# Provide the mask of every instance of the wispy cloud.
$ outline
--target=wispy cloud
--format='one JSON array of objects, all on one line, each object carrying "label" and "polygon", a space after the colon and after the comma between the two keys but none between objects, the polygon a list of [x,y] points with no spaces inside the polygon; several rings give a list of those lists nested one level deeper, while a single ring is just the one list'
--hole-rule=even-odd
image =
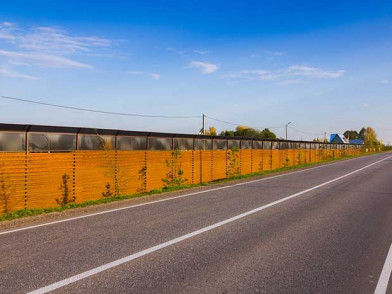
[{"label": "wispy cloud", "polygon": [[7,57],[9,62],[13,64],[22,65],[34,65],[44,67],[70,68],[91,68],[94,66],[78,62],[61,56],[51,55],[43,53],[18,52],[12,51],[0,50],[0,56]]},{"label": "wispy cloud", "polygon": [[83,62],[77,61],[71,56],[77,53],[79,57],[84,54],[100,54],[99,50],[112,46],[115,42],[111,40],[94,36],[75,36],[70,34],[65,30],[53,27],[35,27],[23,29],[12,23],[4,22],[0,24],[0,43],[7,45],[7,50],[0,50],[0,57],[15,65],[25,65],[47,67],[72,68],[93,68],[93,66]]},{"label": "wispy cloud", "polygon": [[379,81],[381,82],[380,83],[384,84],[388,84],[391,82],[387,79],[383,79]]},{"label": "wispy cloud", "polygon": [[173,52],[179,55],[183,56],[196,55],[194,54],[201,55],[205,55],[210,53],[210,51],[209,50],[193,49],[186,49],[186,50],[174,48],[175,47],[169,47],[165,48],[166,51]]},{"label": "wispy cloud", "polygon": [[75,36],[71,35],[65,30],[52,27],[35,27],[24,30],[9,22],[0,23],[0,39],[16,46],[16,47],[31,51],[36,51],[61,55],[67,55],[78,52],[91,52],[98,48],[110,47],[114,41],[107,39],[94,36]]},{"label": "wispy cloud", "polygon": [[298,65],[293,65],[295,66],[291,66],[288,68],[288,72],[294,75],[306,77],[318,78],[335,79],[340,77],[344,75],[345,71],[344,70],[332,71],[323,70],[318,68],[306,66]]},{"label": "wispy cloud", "polygon": [[270,55],[275,56],[283,56],[288,54],[285,52],[279,51],[275,51],[273,52],[269,52]]},{"label": "wispy cloud", "polygon": [[345,74],[344,70],[333,71],[323,70],[318,68],[306,66],[298,65],[294,65],[283,69],[275,70],[266,70],[262,69],[256,70],[245,70],[233,72],[229,72],[229,73],[223,76],[226,78],[237,79],[260,80],[264,81],[269,80],[274,80],[279,81],[279,83],[283,85],[296,84],[303,82],[298,78],[329,79],[337,79]]},{"label": "wispy cloud", "polygon": [[37,77],[20,73],[8,70],[9,69],[4,68],[0,68],[0,76],[8,78],[14,78],[30,80],[36,80],[37,78]]},{"label": "wispy cloud", "polygon": [[161,77],[161,75],[157,73],[150,72],[138,71],[127,71],[126,74],[130,75],[143,76],[147,76],[153,79],[160,79]]},{"label": "wispy cloud", "polygon": [[205,62],[197,61],[193,61],[189,63],[189,67],[196,68],[200,69],[201,73],[206,74],[210,74],[218,70],[220,68],[215,64]]}]

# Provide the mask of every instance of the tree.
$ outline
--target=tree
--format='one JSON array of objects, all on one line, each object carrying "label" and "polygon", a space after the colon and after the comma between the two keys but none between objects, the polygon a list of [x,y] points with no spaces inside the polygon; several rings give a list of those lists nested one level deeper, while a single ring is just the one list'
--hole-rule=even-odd
[{"label": "tree", "polygon": [[358,139],[365,140],[365,136],[366,130],[364,127],[360,130],[358,137]]},{"label": "tree", "polygon": [[379,143],[377,139],[377,135],[374,129],[370,127],[367,127],[364,136],[365,141],[365,145],[371,146],[378,145],[379,145]]},{"label": "tree", "polygon": [[211,136],[217,136],[217,132],[215,127],[211,126],[209,129],[209,131],[208,131]]},{"label": "tree", "polygon": [[277,138],[276,135],[267,128],[264,129],[264,130],[260,132],[260,138],[267,139],[275,139]]},{"label": "tree", "polygon": [[344,132],[344,134],[343,134],[345,138],[347,138],[351,140],[359,139],[359,133],[357,131],[353,130],[346,130],[348,131]]},{"label": "tree", "polygon": [[226,131],[222,131],[219,135],[221,136],[234,137],[234,131],[230,130],[224,130]]},{"label": "tree", "polygon": [[256,138],[265,139],[276,139],[277,137],[276,135],[267,128],[261,131],[251,128],[247,126],[237,126],[235,131],[227,130],[221,132],[219,136],[228,136],[233,137],[231,136],[244,137]]},{"label": "tree", "polygon": [[[205,135],[216,136],[217,136],[217,132],[215,127],[214,126],[210,126],[208,130],[205,130]],[[200,129],[199,134],[203,134],[203,129],[204,128]]]},{"label": "tree", "polygon": [[259,131],[249,127],[245,126],[237,126],[236,129],[236,131],[234,131],[234,135],[236,136],[243,137],[259,137]]}]

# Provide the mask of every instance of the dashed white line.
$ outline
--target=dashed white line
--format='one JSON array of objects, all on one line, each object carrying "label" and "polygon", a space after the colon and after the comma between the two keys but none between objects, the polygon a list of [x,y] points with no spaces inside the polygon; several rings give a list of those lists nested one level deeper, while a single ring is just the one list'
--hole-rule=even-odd
[{"label": "dashed white line", "polygon": [[[299,196],[350,176],[379,163],[392,157],[388,157],[344,175],[323,183],[281,199],[246,212],[195,231],[171,240],[149,248],[114,261],[62,280],[28,293],[31,294],[41,294],[49,292],[68,285],[78,281],[97,274],[133,260],[157,251],[180,242],[191,238],[206,232],[243,218],[266,209]],[[379,294],[385,294],[382,292],[378,293]],[[387,265],[387,272],[389,269]],[[389,270],[388,277],[390,272]]]},{"label": "dashed white line", "polygon": [[387,290],[389,281],[392,271],[392,244],[391,246],[388,253],[379,279],[374,294],[385,294]]}]

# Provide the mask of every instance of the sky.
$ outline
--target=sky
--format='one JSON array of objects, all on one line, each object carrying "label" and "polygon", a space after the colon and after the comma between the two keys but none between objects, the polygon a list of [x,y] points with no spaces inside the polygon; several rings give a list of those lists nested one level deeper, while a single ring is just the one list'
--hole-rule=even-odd
[{"label": "sky", "polygon": [[385,143],[392,142],[392,1],[230,1],[58,1],[10,1],[0,0],[0,95],[70,106],[113,112],[180,117],[176,118],[137,117],[86,112],[0,99],[0,123],[36,124],[108,128],[143,131],[198,133],[202,124],[201,114],[207,114],[206,127],[214,126],[220,131],[236,127],[222,121],[259,128],[269,128],[280,137],[285,137],[284,125],[289,122],[288,137],[294,140],[310,140],[332,133],[342,133],[346,130],[359,130],[364,126],[372,126]]}]

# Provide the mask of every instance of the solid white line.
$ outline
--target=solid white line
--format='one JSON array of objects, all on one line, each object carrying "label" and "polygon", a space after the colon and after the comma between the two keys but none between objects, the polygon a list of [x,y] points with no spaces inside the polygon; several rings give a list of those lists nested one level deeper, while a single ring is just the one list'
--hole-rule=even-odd
[{"label": "solid white line", "polygon": [[389,281],[392,271],[392,245],[391,245],[380,276],[374,294],[384,294],[386,293]]},{"label": "solid white line", "polygon": [[131,261],[159,250],[196,236],[219,227],[235,221],[286,201],[317,189],[357,173],[383,161],[392,157],[388,157],[344,175],[302,191],[276,201],[270,203],[222,221],[187,234],[136,253],[92,269],[76,275],[54,283],[45,287],[44,287],[28,293],[32,294],[41,294],[49,292],[86,278],[99,273]]},{"label": "solid white line", "polygon": [[[338,162],[332,163],[314,167],[287,173],[269,177],[233,184],[211,189],[195,192],[173,197],[157,200],[129,206],[113,209],[103,211],[64,219],[59,220],[25,227],[20,228],[6,231],[0,232],[0,235],[3,235],[23,231],[56,224],[86,218],[100,215],[134,208],[143,206],[150,205],[162,202],[170,201],[191,196],[197,195],[234,187],[239,186],[246,185],[251,183],[269,180],[277,178],[291,175],[326,167],[344,162],[343,160]],[[346,161],[351,161],[359,158],[354,158],[353,159],[349,159]]]}]

